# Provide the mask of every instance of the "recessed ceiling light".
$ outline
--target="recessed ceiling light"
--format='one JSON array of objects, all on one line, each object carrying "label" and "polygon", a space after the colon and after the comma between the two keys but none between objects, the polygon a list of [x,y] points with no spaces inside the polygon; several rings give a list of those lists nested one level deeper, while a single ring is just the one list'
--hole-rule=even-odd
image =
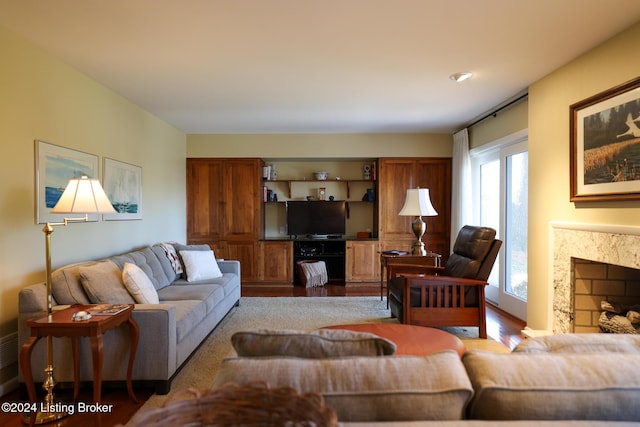
[{"label": "recessed ceiling light", "polygon": [[450,79],[455,81],[457,82],[461,82],[468,79],[472,77],[474,75],[470,72],[460,72],[450,75]]}]

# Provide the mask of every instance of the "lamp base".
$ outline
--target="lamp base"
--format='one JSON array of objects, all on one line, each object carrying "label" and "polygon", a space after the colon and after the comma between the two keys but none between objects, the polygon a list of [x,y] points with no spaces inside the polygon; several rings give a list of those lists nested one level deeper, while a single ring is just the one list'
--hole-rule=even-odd
[{"label": "lamp base", "polygon": [[413,244],[411,254],[414,256],[426,256],[427,252],[424,244],[420,239]]},{"label": "lamp base", "polygon": [[[32,423],[35,425],[39,425],[48,423],[59,420],[69,415],[69,413],[65,411],[53,411],[49,412],[40,410],[38,410],[35,415],[35,421]],[[23,417],[23,423],[27,424],[31,424],[31,413],[25,413]],[[58,405],[54,404],[54,406],[50,409],[55,410]],[[46,409],[46,404],[44,408],[40,409]]]},{"label": "lamp base", "polygon": [[412,248],[412,255],[417,256],[426,256],[426,251],[425,246],[421,239],[426,230],[426,223],[422,220],[421,216],[417,216],[415,220],[412,223],[412,230],[417,239]]}]

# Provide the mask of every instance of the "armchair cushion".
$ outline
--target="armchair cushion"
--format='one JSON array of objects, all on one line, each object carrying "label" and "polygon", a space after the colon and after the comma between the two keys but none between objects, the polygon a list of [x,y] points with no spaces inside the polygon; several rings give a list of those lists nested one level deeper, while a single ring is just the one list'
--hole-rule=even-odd
[{"label": "armchair cushion", "polygon": [[487,227],[480,227],[464,226],[460,231],[454,245],[453,252],[446,263],[443,275],[448,276],[471,278],[475,278],[486,281],[487,277],[477,277],[482,265],[493,244],[496,232],[492,229]]}]

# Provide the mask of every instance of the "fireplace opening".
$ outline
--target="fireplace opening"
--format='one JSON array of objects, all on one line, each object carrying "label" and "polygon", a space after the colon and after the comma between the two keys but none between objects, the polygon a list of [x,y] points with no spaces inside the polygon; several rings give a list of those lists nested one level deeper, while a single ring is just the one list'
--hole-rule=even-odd
[{"label": "fireplace opening", "polygon": [[640,333],[640,270],[621,266],[592,261],[579,258],[571,258],[574,295],[574,305],[573,328],[575,333],[607,332],[612,333]]}]

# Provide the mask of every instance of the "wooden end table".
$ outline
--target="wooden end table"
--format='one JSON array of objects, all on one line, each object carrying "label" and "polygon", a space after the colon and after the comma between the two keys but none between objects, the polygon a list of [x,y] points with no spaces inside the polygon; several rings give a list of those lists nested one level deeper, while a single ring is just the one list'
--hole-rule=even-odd
[{"label": "wooden end table", "polygon": [[384,295],[385,280],[386,278],[386,286],[387,308],[389,308],[389,282],[393,276],[393,267],[402,267],[404,271],[411,271],[420,272],[420,269],[426,266],[431,267],[436,267],[441,268],[441,255],[433,252],[428,252],[425,256],[407,254],[405,255],[399,255],[387,254],[381,251],[380,256],[380,283],[381,301]]},{"label": "wooden end table", "polygon": [[93,358],[94,401],[99,404],[101,397],[103,358],[103,334],[108,331],[124,323],[129,325],[131,332],[131,344],[127,375],[127,389],[129,396],[133,401],[137,402],[132,385],[132,371],[139,338],[139,328],[132,315],[134,305],[130,304],[125,309],[115,314],[103,315],[93,315],[89,320],[77,321],[72,320],[73,314],[78,311],[90,311],[96,308],[96,305],[75,305],[60,311],[53,312],[50,319],[48,315],[41,318],[29,320],[26,325],[30,327],[31,335],[23,344],[20,354],[20,363],[31,403],[36,403],[36,395],[31,366],[31,356],[34,345],[43,337],[68,337],[72,339],[72,346],[74,365],[74,401],[78,400],[80,378],[79,337],[89,337]]}]

